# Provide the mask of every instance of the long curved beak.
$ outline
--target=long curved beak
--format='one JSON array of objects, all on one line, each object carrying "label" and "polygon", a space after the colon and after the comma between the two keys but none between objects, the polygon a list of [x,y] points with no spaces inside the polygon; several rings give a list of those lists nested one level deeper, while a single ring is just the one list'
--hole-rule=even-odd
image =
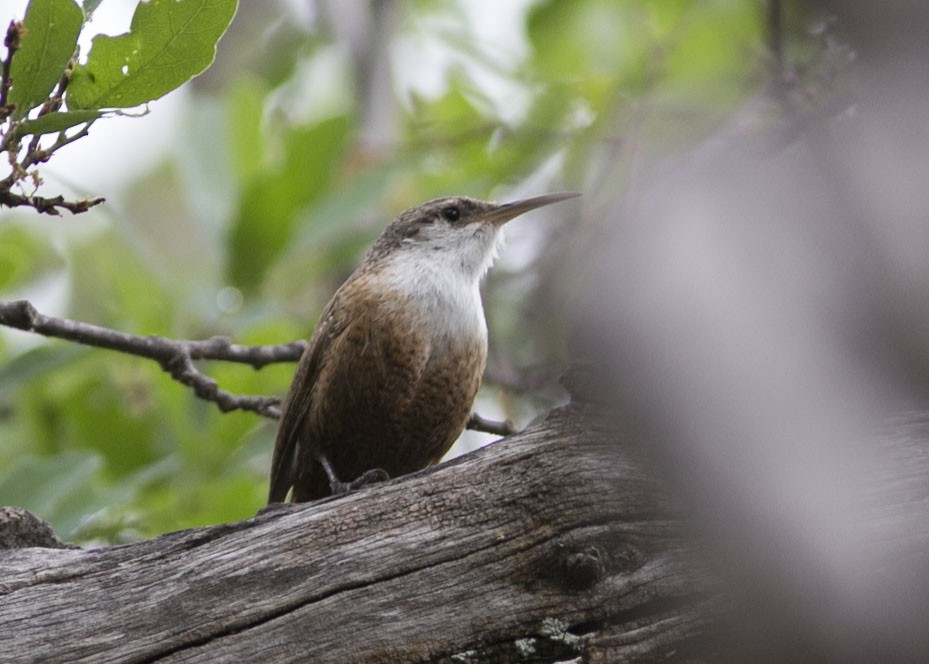
[{"label": "long curved beak", "polygon": [[516,217],[534,209],[556,203],[571,198],[579,197],[581,194],[577,192],[559,192],[502,204],[481,215],[476,221],[483,223],[492,223],[499,226]]}]

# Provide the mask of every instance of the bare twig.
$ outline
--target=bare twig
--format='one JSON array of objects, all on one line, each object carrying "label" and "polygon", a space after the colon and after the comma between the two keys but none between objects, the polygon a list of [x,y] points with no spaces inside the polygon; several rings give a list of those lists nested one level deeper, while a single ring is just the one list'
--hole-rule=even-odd
[{"label": "bare twig", "polygon": [[293,362],[299,359],[306,342],[297,341],[282,345],[249,347],[232,344],[227,338],[217,337],[201,341],[173,340],[156,336],[137,336],[98,326],[41,314],[26,300],[0,303],[0,324],[10,327],[100,348],[105,348],[154,360],[175,379],[191,388],[198,397],[216,403],[223,413],[237,409],[251,411],[272,419],[279,416],[279,398],[236,395],[219,388],[214,380],[200,372],[193,364],[193,360],[222,360],[248,364],[257,369],[274,362]]},{"label": "bare twig", "polygon": [[23,23],[15,20],[10,22],[4,42],[8,54],[2,63],[2,73],[0,73],[0,121],[4,121],[10,114],[13,111],[7,107],[7,101],[9,90],[12,84],[10,74],[13,56],[20,46],[20,41],[24,28]]},{"label": "bare twig", "polygon": [[486,419],[475,412],[470,415],[465,428],[469,429],[502,436],[506,436],[518,433],[515,425],[509,420],[497,421]]},{"label": "bare twig", "polygon": [[60,214],[59,208],[67,210],[73,214],[85,212],[90,208],[106,201],[101,197],[76,201],[67,201],[60,195],[55,197],[29,196],[17,194],[0,187],[0,206],[13,207],[26,206],[34,208],[38,212],[57,216]]},{"label": "bare twig", "polygon": [[[308,344],[301,340],[279,345],[249,346],[234,344],[228,338],[218,336],[203,340],[175,340],[157,336],[138,336],[82,322],[40,314],[26,299],[0,303],[0,325],[100,348],[104,348],[154,360],[176,380],[192,389],[197,397],[215,403],[222,412],[245,410],[273,419],[280,416],[280,398],[248,395],[236,395],[218,387],[216,381],[199,371],[194,364],[194,360],[216,360],[248,364],[257,370],[271,363],[297,362]],[[514,425],[508,420],[501,422],[485,419],[473,412],[467,423],[467,428],[503,436],[517,433]]]},{"label": "bare twig", "polygon": [[39,117],[51,112],[57,111],[61,108],[63,97],[69,83],[75,65],[77,61],[77,52],[74,53],[57,84],[54,92],[43,104],[38,114]]},{"label": "bare twig", "polygon": [[56,142],[46,149],[39,149],[37,141],[39,137],[35,137],[26,155],[20,163],[20,167],[24,170],[38,163],[47,161],[55,151],[75,141],[88,135],[90,127],[93,123],[92,121],[83,125],[82,129],[71,136],[67,136],[64,132],[61,132]]}]

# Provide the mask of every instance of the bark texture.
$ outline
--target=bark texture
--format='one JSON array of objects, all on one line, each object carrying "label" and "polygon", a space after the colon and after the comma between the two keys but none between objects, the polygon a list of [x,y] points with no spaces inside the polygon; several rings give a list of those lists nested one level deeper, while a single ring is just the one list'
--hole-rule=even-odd
[{"label": "bark texture", "polygon": [[469,455],[421,473],[335,499],[273,509],[246,521],[173,533],[138,544],[95,550],[20,548],[0,553],[0,661],[136,662],[293,661],[334,662],[531,662],[694,661],[685,645],[703,629],[699,613],[678,603],[693,597],[693,582],[677,552],[676,526],[658,488],[592,405],[573,405],[554,412],[540,425]]}]

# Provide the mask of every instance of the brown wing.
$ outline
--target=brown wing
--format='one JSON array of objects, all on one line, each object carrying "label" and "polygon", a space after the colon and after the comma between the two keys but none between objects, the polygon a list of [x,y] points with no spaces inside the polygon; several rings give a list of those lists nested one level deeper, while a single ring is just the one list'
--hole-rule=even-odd
[{"label": "brown wing", "polygon": [[311,337],[307,348],[302,356],[289,390],[283,402],[272,460],[268,503],[284,501],[295,480],[297,457],[299,453],[298,445],[304,419],[310,408],[314,385],[324,358],[333,342],[344,331],[345,323],[333,314],[338,296],[338,292],[326,307]]},{"label": "brown wing", "polygon": [[401,293],[386,294],[375,275],[362,272],[355,275],[339,289],[316,327],[283,405],[272,464],[269,502],[282,502],[292,488],[294,501],[310,500],[328,495],[328,482],[315,457],[323,453],[343,481],[350,481],[373,468],[385,469],[392,477],[425,467],[446,450],[462,428],[480,379],[485,350],[482,345],[473,352],[453,353],[443,346],[440,360],[418,314]]},{"label": "brown wing", "polygon": [[301,431],[294,494],[296,500],[309,500],[328,494],[328,484],[318,470],[315,455],[322,452],[329,461],[342,481],[350,481],[373,468],[381,468],[392,476],[400,470],[395,463],[408,450],[422,447],[418,423],[411,422],[415,397],[431,352],[430,344],[415,315],[396,315],[398,308],[411,313],[402,296],[393,299],[380,289],[374,291],[362,277],[342,300],[342,310],[348,312],[344,329],[334,338],[317,368],[315,388]]}]

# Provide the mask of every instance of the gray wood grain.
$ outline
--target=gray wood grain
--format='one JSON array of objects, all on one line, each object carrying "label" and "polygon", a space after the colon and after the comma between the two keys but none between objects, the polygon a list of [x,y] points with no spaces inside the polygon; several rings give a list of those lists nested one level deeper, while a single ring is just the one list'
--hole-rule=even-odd
[{"label": "gray wood grain", "polygon": [[618,454],[616,436],[590,406],[573,406],[555,412],[540,426],[434,469],[336,499],[280,508],[241,522],[178,532],[138,544],[95,550],[17,549],[0,555],[0,661],[136,662],[291,661],[338,662],[461,662],[642,661],[674,655],[683,641],[700,630],[697,616],[672,609],[667,602],[691,594],[688,576],[675,555],[674,525],[655,485],[630,455]]}]

